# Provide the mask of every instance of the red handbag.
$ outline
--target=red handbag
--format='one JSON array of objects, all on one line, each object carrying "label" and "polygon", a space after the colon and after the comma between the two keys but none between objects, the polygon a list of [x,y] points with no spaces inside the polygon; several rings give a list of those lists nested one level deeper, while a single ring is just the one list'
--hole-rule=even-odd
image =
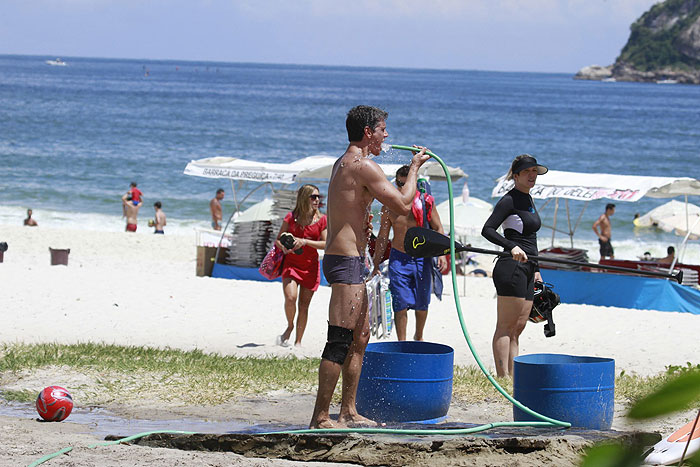
[{"label": "red handbag", "polygon": [[275,245],[273,245],[264,258],[259,268],[259,271],[261,275],[270,280],[276,279],[281,275],[284,256],[284,253]]}]

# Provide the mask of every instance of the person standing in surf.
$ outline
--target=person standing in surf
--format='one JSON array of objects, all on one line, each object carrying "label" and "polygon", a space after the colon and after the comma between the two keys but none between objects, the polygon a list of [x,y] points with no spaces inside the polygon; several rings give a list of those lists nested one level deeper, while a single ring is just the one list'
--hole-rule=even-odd
[{"label": "person standing in surf", "polygon": [[[514,158],[506,178],[514,181],[514,187],[500,199],[482,229],[482,235],[491,242],[504,248],[511,256],[500,256],[494,268],[492,277],[497,293],[497,321],[492,343],[496,372],[499,377],[513,375],[514,358],[519,354],[519,338],[527,323],[534,299],[534,281],[542,281],[538,265],[528,261],[528,255],[538,255],[536,232],[541,228],[541,221],[532,198],[529,193],[536,183],[537,176],[545,174],[548,170],[545,166],[538,164],[535,158],[525,153]],[[502,226],[504,235],[499,234],[497,229]]]},{"label": "person standing in surf", "polygon": [[126,220],[126,232],[136,232],[137,228],[137,222],[138,214],[139,210],[142,205],[141,203],[136,204],[132,201],[130,193],[127,193],[122,196],[122,200],[123,208],[125,214]]},{"label": "person standing in surf", "polygon": [[611,244],[611,230],[612,230],[610,218],[615,212],[615,204],[608,203],[605,208],[605,212],[593,223],[592,228],[597,235],[600,247],[599,251],[601,260],[607,257],[614,259],[614,250]]},{"label": "person standing in surf", "polygon": [[[328,230],[323,267],[324,274],[331,287],[327,341],[319,368],[319,385],[310,428],[329,428],[351,426],[376,426],[376,423],[358,414],[355,403],[364,352],[370,337],[365,279],[367,272],[363,255],[367,244],[367,225],[370,205],[375,198],[399,215],[407,215],[410,211],[415,191],[418,169],[429,158],[424,147],[417,147],[412,159],[405,185],[400,191],[389,182],[380,167],[370,158],[380,154],[382,141],[387,138],[386,123],[387,113],[375,107],[360,105],[349,110],[346,121],[349,144],[345,152],[334,164],[329,182],[327,210]],[[343,375],[341,406],[337,422],[330,418],[330,404],[341,370]]]},{"label": "person standing in surf", "polygon": [[210,210],[212,219],[211,224],[213,229],[218,231],[222,229],[222,208],[221,201],[224,199],[225,193],[223,188],[219,188],[216,192],[215,197],[210,200]]}]

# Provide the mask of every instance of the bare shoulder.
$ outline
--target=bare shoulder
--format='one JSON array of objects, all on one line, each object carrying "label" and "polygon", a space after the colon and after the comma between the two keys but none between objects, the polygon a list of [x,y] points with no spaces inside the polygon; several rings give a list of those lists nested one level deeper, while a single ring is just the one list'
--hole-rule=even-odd
[{"label": "bare shoulder", "polygon": [[377,174],[383,174],[378,164],[369,158],[356,154],[347,151],[336,163],[335,169],[340,169],[346,172],[352,172],[354,179],[363,180],[369,176],[370,177]]}]

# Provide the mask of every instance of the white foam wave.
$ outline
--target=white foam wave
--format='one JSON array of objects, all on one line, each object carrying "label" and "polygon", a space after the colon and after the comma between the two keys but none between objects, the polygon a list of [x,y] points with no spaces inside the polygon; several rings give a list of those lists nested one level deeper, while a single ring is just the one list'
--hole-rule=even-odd
[{"label": "white foam wave", "polygon": [[[120,215],[108,215],[97,213],[71,212],[39,209],[33,209],[33,217],[40,227],[61,228],[82,230],[113,232],[125,231],[126,219]],[[166,234],[181,235],[192,235],[194,228],[207,229],[211,227],[207,219],[178,219],[167,217]],[[0,206],[0,225],[22,225],[26,215],[26,211],[23,207]],[[141,216],[138,221],[138,228],[137,233],[153,233],[153,228],[148,227],[148,219],[153,217]]]}]

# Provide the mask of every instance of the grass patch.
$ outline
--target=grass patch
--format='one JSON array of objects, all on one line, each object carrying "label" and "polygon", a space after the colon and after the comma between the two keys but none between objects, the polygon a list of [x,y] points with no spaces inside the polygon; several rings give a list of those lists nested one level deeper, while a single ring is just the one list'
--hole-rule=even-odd
[{"label": "grass patch", "polygon": [[0,390],[0,397],[7,401],[26,403],[31,403],[35,402],[37,398],[37,394],[35,391],[25,390]]},{"label": "grass patch", "polygon": [[[624,371],[616,378],[615,385],[616,399],[632,404],[655,391],[665,383],[684,373],[692,371],[700,371],[700,364],[693,365],[688,361],[685,366],[669,365],[664,373],[658,375],[647,377],[642,377],[635,375],[628,375]],[[694,405],[698,405],[700,400],[696,400]]]},{"label": "grass patch", "polygon": [[306,359],[270,357],[262,359],[249,357],[223,356],[216,354],[206,354],[198,350],[186,351],[85,343],[73,345],[47,344],[22,344],[4,345],[0,347],[0,373],[4,374],[53,367],[73,369],[90,376],[97,383],[92,387],[83,389],[88,399],[98,402],[111,402],[107,400],[97,400],[110,394],[123,400],[133,396],[148,394],[167,400],[177,399],[188,404],[214,404],[242,396],[281,390],[293,392],[312,392],[317,384],[319,359]]},{"label": "grass patch", "polygon": [[[494,402],[503,401],[505,405],[509,403],[495,388],[485,377],[483,373],[478,367],[472,366],[463,367],[455,365],[453,375],[453,397],[460,401],[469,403],[482,402]],[[508,378],[495,378],[499,385],[508,393],[512,394],[512,380]]]},{"label": "grass patch", "polygon": [[[207,354],[197,350],[189,351],[85,343],[73,345],[47,344],[16,344],[0,346],[0,377],[2,381],[21,380],[26,372],[49,370],[56,367],[85,376],[85,380],[77,383],[70,389],[86,403],[97,404],[153,399],[176,404],[214,405],[245,396],[280,391],[314,394],[317,388],[319,358],[273,357],[257,358]],[[456,366],[454,370],[453,395],[455,400],[468,403],[485,402],[507,402],[475,366]],[[700,365],[688,365],[684,366],[668,366],[666,373],[650,377],[622,374],[616,378],[616,400],[625,404],[632,403],[651,393],[670,378],[682,372],[700,370]],[[34,402],[37,389],[0,389],[0,396],[6,400]],[[507,378],[497,378],[498,383],[512,395],[512,381]],[[333,401],[339,402],[341,385],[337,384]]]}]

